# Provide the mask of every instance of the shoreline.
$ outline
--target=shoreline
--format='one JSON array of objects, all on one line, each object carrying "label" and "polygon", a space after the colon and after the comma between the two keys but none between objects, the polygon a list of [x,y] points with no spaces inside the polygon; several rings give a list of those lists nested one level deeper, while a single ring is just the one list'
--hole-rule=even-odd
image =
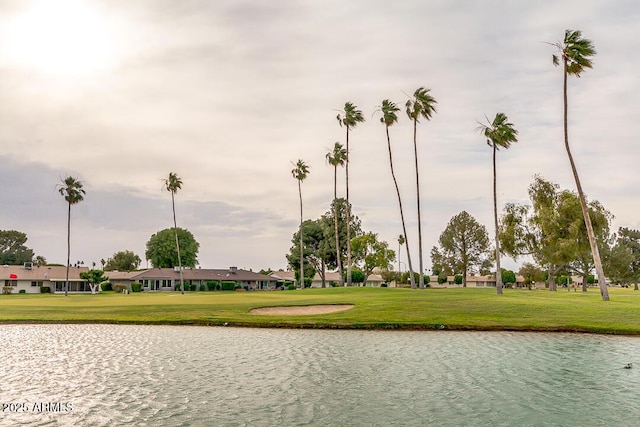
[{"label": "shoreline", "polygon": [[510,332],[533,333],[555,333],[562,334],[567,333],[601,335],[610,335],[636,337],[640,336],[640,332],[634,331],[623,331],[602,329],[551,327],[505,327],[497,326],[493,327],[464,325],[446,325],[385,323],[369,324],[320,324],[276,322],[269,323],[237,322],[185,321],[149,321],[115,320],[111,321],[99,320],[94,321],[89,320],[0,320],[0,325],[123,325],[176,326],[223,327],[248,328],[275,329],[300,329],[333,330],[403,331],[462,332]]}]

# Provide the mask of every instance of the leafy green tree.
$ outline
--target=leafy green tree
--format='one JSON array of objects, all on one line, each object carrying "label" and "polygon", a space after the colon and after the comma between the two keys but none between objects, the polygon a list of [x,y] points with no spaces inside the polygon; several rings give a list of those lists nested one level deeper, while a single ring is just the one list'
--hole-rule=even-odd
[{"label": "leafy green tree", "polygon": [[596,51],[591,41],[582,37],[581,31],[575,30],[565,30],[564,41],[553,44],[560,53],[552,56],[554,66],[559,66],[562,62],[563,74],[563,111],[564,139],[565,147],[569,160],[576,185],[581,206],[590,246],[597,275],[600,279],[599,284],[602,299],[606,301],[610,300],[595,234],[593,229],[585,196],[579,178],[577,170],[570,148],[568,134],[568,110],[567,79],[569,75],[579,77],[586,68],[592,68],[591,58],[595,55]]},{"label": "leafy green tree", "polygon": [[[293,177],[297,180],[299,193],[300,207],[300,229],[302,229],[303,219],[303,204],[302,199],[301,184],[307,177],[309,173],[309,168],[304,161],[299,159],[291,172]],[[300,233],[300,243],[301,259],[305,258],[304,257],[303,250],[303,235],[304,234]],[[304,262],[300,264],[300,273],[299,277],[305,277],[303,270],[304,266]]]},{"label": "leafy green tree", "polygon": [[[569,271],[583,277],[582,284],[582,291],[587,293],[588,285],[588,278],[594,267],[592,254],[578,196],[574,193],[569,191],[562,191],[560,195],[559,213],[562,219],[562,223],[568,232],[564,241],[565,247],[574,254],[568,264]],[[597,201],[588,202],[589,215],[598,247],[602,249],[602,253],[607,254],[610,250],[610,223],[614,217]]]},{"label": "leafy green tree", "polygon": [[[337,172],[338,166],[344,166],[347,159],[347,150],[338,142],[336,142],[332,151],[326,154],[326,158],[329,164],[334,167],[334,193],[333,206],[336,206],[337,194]],[[334,211],[334,223],[335,245],[337,253],[340,253],[340,244],[338,228],[338,215]],[[340,257],[337,257],[337,265],[341,283],[340,286],[344,286],[344,280],[342,264]]]},{"label": "leafy green tree", "polygon": [[115,270],[122,271],[132,271],[137,269],[140,265],[142,261],[138,255],[131,251],[127,250],[123,251],[119,251],[113,254],[113,256],[107,260],[105,265],[104,270],[109,271]]},{"label": "leafy green tree", "polygon": [[[326,287],[326,261],[329,255],[330,245],[327,244],[327,234],[324,229],[325,226],[321,220],[305,220],[302,225],[301,229],[294,233],[292,240],[293,245],[290,249],[287,259],[290,266],[295,269],[300,269],[300,254],[303,253],[305,266],[308,264],[311,268],[308,273],[313,271],[312,279],[316,272],[319,274],[322,281],[322,288]],[[303,246],[301,252],[300,243],[302,241]],[[300,238],[302,234],[302,240]]]},{"label": "leafy green tree", "polygon": [[351,282],[357,284],[366,283],[365,281],[366,277],[364,273],[360,270],[356,268],[353,268],[351,272]]},{"label": "leafy green tree", "polygon": [[[388,150],[391,173],[395,187],[399,206],[403,232],[401,244],[408,242],[408,233],[407,235],[403,207],[398,185],[394,170],[393,160],[390,140],[389,129],[398,120],[397,113],[400,109],[395,104],[387,99],[383,100],[380,109],[383,116],[379,119],[385,126]],[[408,266],[409,267],[411,284],[412,288],[416,287],[414,279],[412,263],[409,247],[407,243],[406,247]]]},{"label": "leafy green tree", "polygon": [[398,282],[400,277],[400,273],[389,269],[386,269],[381,271],[381,276],[385,283],[389,284],[390,283],[394,281]]},{"label": "leafy green tree", "polygon": [[529,289],[531,289],[531,285],[537,282],[544,280],[544,271],[535,265],[534,264],[525,262],[521,267],[518,273],[519,275],[523,276],[525,285],[526,284]]},{"label": "leafy green tree", "polygon": [[175,195],[182,187],[182,180],[174,173],[170,172],[168,178],[164,180],[164,184],[166,189],[171,194],[172,206],[173,218],[174,228],[173,226],[175,241],[175,247],[177,251],[177,257],[179,270],[180,284],[180,290],[183,295],[184,293],[184,284],[182,268],[182,264],[180,252],[180,247],[178,234],[177,227],[175,209]]},{"label": "leafy green tree", "polygon": [[506,204],[500,227],[500,239],[501,251],[516,259],[520,256],[531,255],[537,263],[546,269],[549,282],[549,291],[556,291],[556,284],[554,278],[558,270],[572,260],[573,254],[565,243],[567,232],[559,213],[560,193],[558,185],[545,180],[537,175],[529,188],[529,195],[533,205]]},{"label": "leafy green tree", "polygon": [[[347,250],[346,245],[341,245],[338,253],[335,246],[335,213],[337,213],[338,221],[338,225],[339,241],[343,242],[346,241],[347,231],[347,203],[345,198],[338,198],[331,206],[330,210],[323,215],[320,219],[323,224],[323,228],[326,234],[325,242],[329,247],[327,251],[325,262],[329,269],[337,269],[338,256],[343,266],[346,265]],[[353,237],[362,234],[361,222],[359,218],[352,213],[349,217],[349,228]],[[349,209],[350,213],[353,210]]]},{"label": "leafy green tree", "polygon": [[46,257],[39,255],[34,258],[34,265],[35,265],[39,267],[46,265],[47,265]]},{"label": "leafy green tree", "polygon": [[378,234],[369,232],[359,236],[352,238],[352,248],[355,262],[364,275],[363,283],[366,284],[368,278],[376,268],[385,270],[390,268],[392,263],[395,259],[395,252],[390,249],[387,242],[378,240]]},{"label": "leafy green tree", "polygon": [[193,268],[197,263],[197,256],[199,248],[199,244],[190,231],[180,228],[175,229],[179,237],[180,253],[180,260],[179,260],[175,244],[174,231],[172,228],[162,230],[152,235],[146,245],[145,257],[150,261],[154,268],[171,268],[184,266]]},{"label": "leafy green tree", "polygon": [[[500,239],[503,252],[515,258],[521,255],[532,255],[536,262],[547,269],[550,291],[556,291],[555,277],[560,269],[568,268],[586,278],[593,267],[591,253],[578,196],[567,190],[560,190],[558,185],[536,176],[534,182],[529,188],[529,193],[533,206],[509,204],[505,205],[500,232]],[[612,217],[598,201],[592,201],[588,206],[598,243],[603,250],[608,251],[609,224]]]},{"label": "leafy green tree", "polygon": [[501,268],[501,274],[500,276],[503,284],[515,284],[517,280],[514,272],[503,268],[502,270]]},{"label": "leafy green tree", "polygon": [[440,248],[434,247],[431,252],[433,264],[443,266],[447,265],[454,271],[463,274],[463,286],[466,287],[466,278],[469,273],[480,268],[490,255],[491,250],[488,236],[486,228],[480,224],[470,215],[465,210],[452,218],[445,229],[439,237]]},{"label": "leafy green tree", "polygon": [[27,236],[25,233],[15,230],[0,230],[0,265],[22,265],[27,262],[32,262],[34,259],[34,254],[33,250],[25,246],[27,240]]},{"label": "leafy green tree", "polygon": [[351,267],[351,231],[350,226],[351,206],[349,202],[349,164],[350,160],[349,139],[350,130],[366,120],[359,109],[355,105],[350,102],[346,102],[342,111],[337,115],[337,119],[340,125],[346,127],[346,146],[347,156],[345,169],[347,212],[347,234],[346,238],[347,246],[347,283],[350,287],[352,282]]},{"label": "leafy green tree", "polygon": [[416,185],[418,224],[419,256],[419,270],[420,268],[419,278],[420,288],[425,289],[424,279],[423,252],[421,218],[420,189],[419,171],[418,166],[417,137],[417,125],[421,117],[429,121],[436,110],[435,106],[438,102],[432,96],[429,89],[425,89],[424,87],[420,87],[414,92],[413,97],[406,102],[406,112],[409,118],[413,123],[413,140],[415,165]]},{"label": "leafy green tree", "polygon": [[68,296],[69,278],[70,256],[70,232],[71,210],[71,206],[79,203],[84,200],[85,191],[83,188],[83,183],[76,178],[69,176],[62,180],[62,184],[58,184],[58,190],[61,196],[63,196],[68,205],[67,237],[67,259],[66,268],[65,291],[65,296]]},{"label": "leafy green tree", "polygon": [[[493,155],[493,200],[494,216],[496,272],[501,271],[500,262],[500,253],[499,230],[497,204],[497,186],[496,153],[501,148],[508,149],[512,143],[517,142],[517,131],[504,113],[497,113],[493,121],[486,124],[480,124],[479,129],[486,138],[487,144],[492,147]],[[496,273],[496,286],[497,294],[502,294],[502,281],[500,275]]]},{"label": "leafy green tree", "polygon": [[615,244],[612,249],[612,253],[608,258],[609,271],[612,271],[618,280],[625,283],[634,282],[634,290],[638,290],[638,283],[640,280],[640,231],[623,227],[618,230]]},{"label": "leafy green tree", "polygon": [[96,294],[99,285],[103,282],[107,281],[109,278],[104,276],[104,272],[101,270],[97,270],[93,269],[86,272],[82,272],[79,274],[80,278],[81,278],[89,283],[92,294]]}]

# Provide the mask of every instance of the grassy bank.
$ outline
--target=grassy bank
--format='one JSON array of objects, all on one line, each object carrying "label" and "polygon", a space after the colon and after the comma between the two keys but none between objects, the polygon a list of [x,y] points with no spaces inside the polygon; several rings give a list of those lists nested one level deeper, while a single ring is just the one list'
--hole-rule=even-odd
[{"label": "grassy bank", "polygon": [[[628,334],[640,334],[640,292],[624,289],[610,289],[612,301],[603,302],[597,289],[591,289],[588,293],[559,291],[555,293],[546,291],[506,290],[503,296],[496,295],[495,290],[481,289],[434,289],[420,290],[376,288],[332,288],[266,292],[196,292],[183,295],[176,293],[137,293],[126,295],[111,293],[96,295],[51,295],[45,294],[0,296],[0,322],[70,322],[223,325],[273,327],[447,329],[565,331]],[[297,316],[255,315],[248,312],[254,308],[271,306],[316,304],[355,304],[353,309],[333,314]]]}]

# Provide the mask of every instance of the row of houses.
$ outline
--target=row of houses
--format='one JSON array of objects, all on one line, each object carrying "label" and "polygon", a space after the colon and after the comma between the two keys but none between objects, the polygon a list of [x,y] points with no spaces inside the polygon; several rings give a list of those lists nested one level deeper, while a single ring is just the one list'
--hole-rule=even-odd
[{"label": "row of houses", "polygon": [[[44,292],[63,293],[66,280],[66,266],[33,266],[28,263],[23,266],[1,266],[0,271],[0,280],[11,293],[40,293]],[[274,289],[285,284],[281,279],[253,272],[232,267],[228,269],[183,269],[183,281],[197,286],[206,285],[210,282],[220,283],[225,282],[232,282],[237,286],[246,289],[263,290]],[[171,291],[179,289],[180,283],[180,270],[168,268],[153,268],[139,271],[128,272],[108,271],[104,273],[113,285],[121,285],[131,290],[131,283],[141,283],[143,291]],[[69,267],[69,293],[90,293],[91,289],[88,282],[80,277],[81,273],[90,270],[86,267]]]},{"label": "row of houses", "polygon": [[[271,290],[285,287],[290,284],[296,285],[295,272],[279,270],[267,275],[233,267],[226,269],[183,269],[182,275],[184,282],[198,286],[214,283],[232,282],[236,287],[251,290]],[[28,263],[23,266],[1,266],[0,271],[0,280],[11,293],[39,293],[43,292],[60,293],[64,292],[66,277],[66,266],[33,266]],[[131,272],[107,271],[105,275],[113,285],[121,285],[131,290],[131,283],[141,283],[143,291],[173,291],[180,288],[180,274],[178,269],[166,268],[153,268]],[[88,271],[88,267],[69,267],[69,293],[87,293],[91,291],[89,284],[80,277],[80,273]],[[490,275],[487,276],[467,276],[467,287],[486,288],[496,286],[495,277]],[[448,277],[446,282],[439,284],[437,276],[431,276],[429,287],[462,287],[455,283],[454,276]],[[373,274],[367,277],[367,282],[358,286],[381,287],[385,282],[380,274]],[[324,282],[325,287],[338,286],[340,282],[339,272],[326,272]],[[324,285],[320,275],[316,274],[310,286],[318,289]],[[518,275],[515,287],[524,287],[524,277]],[[581,283],[582,277],[575,277],[573,283]],[[386,284],[391,287],[400,286],[393,282]],[[544,282],[535,287],[545,287]]]}]

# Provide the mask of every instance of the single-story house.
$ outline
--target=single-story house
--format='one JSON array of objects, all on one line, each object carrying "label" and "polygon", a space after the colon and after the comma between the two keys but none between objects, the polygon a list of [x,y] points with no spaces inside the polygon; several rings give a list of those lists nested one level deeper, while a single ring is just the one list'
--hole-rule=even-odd
[{"label": "single-story house", "polygon": [[[296,273],[293,271],[289,271],[279,270],[271,273],[271,277],[273,277],[280,281],[280,283],[292,283],[297,286]],[[371,274],[367,279],[367,284],[354,284],[354,286],[379,287],[385,282],[379,274]],[[338,272],[325,272],[325,287],[332,287],[332,283],[339,287],[340,281],[340,276]],[[312,288],[322,288],[322,279],[319,273],[316,273],[313,278],[311,285]]]},{"label": "single-story house", "polygon": [[[245,289],[262,290],[266,290],[275,289],[277,285],[277,279],[269,276],[237,268],[238,267],[231,267],[227,269],[219,269],[183,268],[182,273],[183,282],[197,285],[199,287],[213,281],[218,284],[222,282],[235,282],[235,285]],[[129,277],[132,282],[138,282],[142,284],[144,291],[170,291],[179,290],[180,286],[180,272],[178,267],[174,268],[154,268],[141,271],[136,274]],[[109,275],[109,271],[104,274]]]},{"label": "single-story house", "polygon": [[[5,265],[0,268],[0,280],[5,288],[12,293],[20,293],[23,289],[25,293],[41,293],[43,288],[48,288],[50,293],[64,293],[67,270],[65,266],[33,266],[31,262],[23,265]],[[69,293],[90,293],[91,290],[88,282],[80,278],[79,273],[89,271],[88,267],[69,267]]]}]

